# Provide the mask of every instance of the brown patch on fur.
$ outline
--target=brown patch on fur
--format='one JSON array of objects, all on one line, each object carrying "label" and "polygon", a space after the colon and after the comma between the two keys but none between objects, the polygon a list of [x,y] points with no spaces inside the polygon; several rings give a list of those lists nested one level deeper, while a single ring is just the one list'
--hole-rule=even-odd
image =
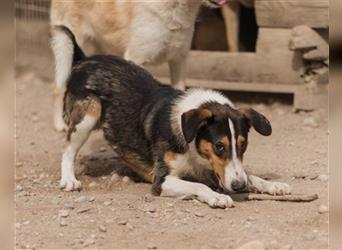
[{"label": "brown patch on fur", "polygon": [[[205,140],[201,140],[199,144],[199,150],[202,156],[203,156],[208,159],[212,166],[216,174],[217,174],[223,184],[225,182],[224,171],[226,165],[228,164],[229,160],[227,159],[222,159],[218,156],[215,153],[213,149],[213,145],[212,143]],[[224,144],[225,138],[224,141],[222,141]]]},{"label": "brown patch on fur", "polygon": [[224,136],[221,141],[225,146],[226,151],[227,150],[229,145],[229,140],[227,136]]},{"label": "brown patch on fur", "polygon": [[176,156],[174,152],[170,151],[167,151],[164,155],[164,161],[169,168],[170,166],[170,162],[176,160]]},{"label": "brown patch on fur", "polygon": [[116,151],[122,158],[124,162],[128,165],[128,167],[141,177],[146,181],[150,183],[153,183],[153,179],[155,178],[153,170],[153,167],[149,165],[144,161],[140,159],[139,155],[129,151],[124,151],[117,148]]}]

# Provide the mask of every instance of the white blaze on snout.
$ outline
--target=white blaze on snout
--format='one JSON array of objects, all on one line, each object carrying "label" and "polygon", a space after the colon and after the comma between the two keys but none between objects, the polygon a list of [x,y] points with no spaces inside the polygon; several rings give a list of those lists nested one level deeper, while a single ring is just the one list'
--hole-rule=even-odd
[{"label": "white blaze on snout", "polygon": [[236,144],[235,131],[233,123],[229,118],[228,122],[231,134],[231,139],[232,155],[232,159],[226,167],[225,165],[225,186],[228,190],[232,191],[231,185],[234,180],[242,181],[246,181],[244,182],[247,183],[247,176],[243,168],[242,162],[238,159],[236,149],[237,145]]}]

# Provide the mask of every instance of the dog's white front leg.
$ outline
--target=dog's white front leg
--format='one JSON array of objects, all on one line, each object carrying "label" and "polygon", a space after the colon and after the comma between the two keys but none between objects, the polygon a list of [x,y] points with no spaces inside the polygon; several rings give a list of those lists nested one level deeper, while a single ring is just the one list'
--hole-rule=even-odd
[{"label": "dog's white front leg", "polygon": [[185,57],[177,60],[175,60],[169,61],[170,76],[171,84],[173,87],[181,90],[184,90],[186,86],[186,66],[187,58]]},{"label": "dog's white front leg", "polygon": [[165,181],[162,183],[161,188],[162,189],[161,196],[172,197],[176,197],[186,199],[194,198],[202,202],[207,203],[211,207],[217,207],[224,208],[233,206],[233,201],[230,196],[218,193],[212,190],[207,186],[203,184],[199,183],[191,182],[183,180],[175,176],[169,176],[171,175],[165,177]]},{"label": "dog's white front leg", "polygon": [[249,191],[257,192],[262,193],[266,193],[274,195],[283,195],[290,194],[292,189],[287,183],[277,182],[268,181],[256,176],[250,175],[248,177],[248,187]]}]

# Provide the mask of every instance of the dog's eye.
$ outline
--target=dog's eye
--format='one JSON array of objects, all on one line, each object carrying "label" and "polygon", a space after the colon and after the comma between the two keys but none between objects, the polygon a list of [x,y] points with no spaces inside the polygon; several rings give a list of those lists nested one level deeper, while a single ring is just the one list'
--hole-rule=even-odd
[{"label": "dog's eye", "polygon": [[218,154],[221,154],[225,151],[225,147],[223,143],[222,142],[218,142],[215,144],[215,148]]},{"label": "dog's eye", "polygon": [[245,141],[243,141],[240,146],[242,151],[245,151],[247,147],[247,142]]}]

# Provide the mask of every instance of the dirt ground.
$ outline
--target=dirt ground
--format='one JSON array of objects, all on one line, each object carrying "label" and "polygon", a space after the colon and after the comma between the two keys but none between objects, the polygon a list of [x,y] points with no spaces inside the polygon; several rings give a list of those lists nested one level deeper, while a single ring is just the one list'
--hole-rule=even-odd
[{"label": "dirt ground", "polygon": [[82,150],[77,161],[76,173],[83,186],[82,192],[62,192],[59,187],[61,153],[65,145],[65,135],[54,131],[52,125],[52,100],[49,85],[52,81],[52,60],[47,59],[43,69],[38,70],[29,63],[22,65],[23,60],[17,60],[16,119],[16,158],[16,240],[16,248],[52,248],[56,249],[75,248],[178,248],[238,248],[245,244],[255,240],[250,247],[293,249],[328,248],[328,213],[318,213],[320,205],[328,206],[328,182],[325,178],[328,173],[327,155],[328,149],[327,107],[323,106],[312,112],[293,113],[291,105],[281,104],[275,99],[268,104],[260,103],[237,103],[237,106],[251,106],[266,115],[272,123],[274,133],[269,137],[263,137],[255,132],[251,132],[248,151],[245,156],[246,168],[252,173],[272,179],[289,183],[293,188],[294,194],[319,194],[319,199],[309,203],[298,203],[267,201],[237,201],[232,209],[211,209],[205,204],[194,201],[188,201],[149,196],[150,184],[132,182],[126,177],[111,177],[115,171],[128,176],[113,151],[107,147],[100,132],[93,134]]}]

